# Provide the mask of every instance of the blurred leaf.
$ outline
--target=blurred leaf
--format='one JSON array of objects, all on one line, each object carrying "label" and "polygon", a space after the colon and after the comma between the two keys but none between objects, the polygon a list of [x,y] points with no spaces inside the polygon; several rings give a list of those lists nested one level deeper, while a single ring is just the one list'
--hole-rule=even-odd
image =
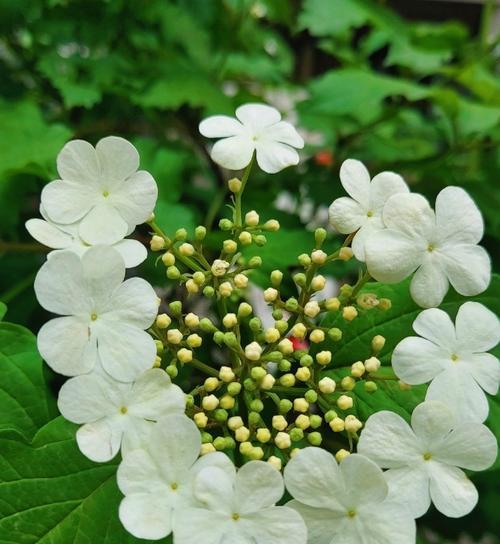
[{"label": "blurred leaf", "polygon": [[7,311],[7,305],[0,301],[0,321],[2,320],[5,315]]},{"label": "blurred leaf", "polygon": [[155,210],[156,222],[165,233],[170,236],[173,236],[176,230],[180,228],[185,228],[191,236],[196,226],[196,219],[192,208],[182,204],[173,204],[173,203],[161,200],[157,204]]}]

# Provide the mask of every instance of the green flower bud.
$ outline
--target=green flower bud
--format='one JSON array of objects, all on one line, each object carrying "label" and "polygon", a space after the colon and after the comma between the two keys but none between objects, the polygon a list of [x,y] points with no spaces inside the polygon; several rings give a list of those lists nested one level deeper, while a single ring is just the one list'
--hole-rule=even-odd
[{"label": "green flower bud", "polygon": [[184,228],[179,228],[175,233],[175,239],[178,241],[182,241],[186,239],[188,234],[186,229]]},{"label": "green flower bud", "polygon": [[283,317],[283,312],[281,309],[277,309],[273,311],[272,314],[273,319],[277,320],[281,320]]},{"label": "green flower bud", "polygon": [[252,256],[248,262],[248,267],[251,268],[257,268],[261,266],[262,266],[262,258],[259,256]]},{"label": "green flower bud", "polygon": [[231,382],[227,387],[227,391],[229,395],[233,396],[233,397],[238,395],[241,391],[242,386],[240,382]]},{"label": "green flower bud", "polygon": [[196,284],[200,286],[204,284],[206,279],[204,273],[200,271],[198,271],[193,274],[193,280]]},{"label": "green flower bud", "polygon": [[239,347],[239,343],[235,333],[231,332],[228,332],[224,334],[224,342],[227,346],[231,348],[236,349]]},{"label": "green flower bud", "polygon": [[262,401],[259,399],[254,399],[250,404],[250,409],[255,412],[260,412],[264,409],[264,405]]},{"label": "green flower bud", "polygon": [[262,326],[261,320],[257,317],[252,317],[254,318],[250,319],[249,324],[250,329],[254,332],[259,332],[257,331],[261,330]]},{"label": "green flower bud", "polygon": [[312,356],[308,354],[304,355],[300,358],[300,365],[304,367],[308,367],[312,365],[314,361]]},{"label": "green flower bud", "polygon": [[326,422],[329,423],[334,419],[337,417],[338,417],[336,412],[333,410],[329,410],[331,411],[326,412],[324,417]]},{"label": "green flower bud", "polygon": [[169,304],[169,307],[171,311],[174,316],[180,316],[182,312],[182,303],[179,301],[174,301]]},{"label": "green flower bud", "polygon": [[220,436],[217,436],[213,442],[213,444],[214,446],[217,451],[223,451],[225,448],[226,450],[226,442],[224,437]]},{"label": "green flower bud", "polygon": [[325,240],[327,235],[327,231],[323,228],[317,228],[314,233],[317,246],[320,247],[323,243]]},{"label": "green flower bud", "polygon": [[219,221],[219,228],[223,231],[228,231],[232,229],[233,228],[233,224],[229,219],[225,218]]},{"label": "green flower bud", "polygon": [[322,442],[322,435],[318,432],[312,432],[307,435],[308,442],[313,446],[320,446]]},{"label": "green flower bud", "polygon": [[186,395],[185,399],[186,403],[186,407],[190,408],[194,406],[194,397],[191,395]]},{"label": "green flower bud", "polygon": [[179,279],[181,277],[181,273],[179,269],[175,266],[169,266],[166,270],[166,275],[168,279],[175,280]]},{"label": "green flower bud", "polygon": [[279,351],[272,351],[274,352],[270,352],[266,357],[266,360],[268,360],[276,362],[283,360],[283,354]]},{"label": "green flower bud", "polygon": [[347,284],[343,284],[340,288],[340,294],[344,297],[348,298],[351,297],[353,291],[353,287]]},{"label": "green flower bud", "polygon": [[255,391],[257,388],[257,386],[255,382],[250,378],[246,378],[243,383],[243,386],[246,391]]},{"label": "green flower bud", "polygon": [[263,235],[257,235],[253,237],[253,239],[256,245],[260,247],[264,246],[267,242],[267,238]]},{"label": "green flower bud", "polygon": [[206,286],[203,290],[203,295],[208,298],[212,298],[214,296],[215,292],[214,288],[211,286]]},{"label": "green flower bud", "polygon": [[292,365],[290,361],[284,359],[278,363],[278,367],[281,372],[289,372],[291,368]]},{"label": "green flower bud", "polygon": [[288,311],[293,312],[297,310],[299,306],[296,298],[291,297],[286,301],[285,306]]},{"label": "green flower bud", "polygon": [[283,320],[279,320],[275,322],[275,328],[282,334],[283,334],[287,331],[288,327],[288,325],[287,321]]},{"label": "green flower bud", "polygon": [[160,355],[163,353],[164,349],[163,342],[160,340],[155,340],[156,350],[157,354]]},{"label": "green flower bud", "polygon": [[248,415],[248,421],[250,425],[254,426],[258,425],[261,419],[261,418],[260,414],[256,411],[250,411]]},{"label": "green flower bud", "polygon": [[304,437],[304,433],[302,429],[296,427],[292,429],[291,430],[289,434],[292,441],[293,442],[297,442],[303,439]]},{"label": "green flower bud", "polygon": [[195,236],[196,240],[201,241],[206,237],[207,231],[206,227],[199,225],[201,226],[196,227],[195,232]]},{"label": "green flower bud", "polygon": [[274,287],[279,287],[282,281],[283,277],[283,273],[279,270],[273,270],[270,276],[271,282]]},{"label": "green flower bud", "polygon": [[211,443],[213,442],[213,438],[211,434],[207,432],[203,431],[202,433],[201,431],[201,439],[202,443],[206,444],[207,443]]},{"label": "green flower bud", "polygon": [[213,336],[213,339],[216,344],[220,346],[224,341],[225,334],[221,331],[216,331]]},{"label": "green flower bud", "polygon": [[304,398],[310,403],[314,403],[317,401],[318,397],[317,392],[311,389],[305,393]]},{"label": "green flower bud", "polygon": [[322,423],[322,417],[316,414],[312,414],[310,417],[310,424],[311,428],[316,429],[320,427]]},{"label": "green flower bud", "polygon": [[210,333],[215,332],[218,330],[217,329],[213,324],[210,319],[205,317],[206,318],[202,318],[199,322],[199,327],[203,332]]},{"label": "green flower bud", "polygon": [[228,417],[228,412],[224,409],[220,408],[215,410],[213,415],[214,415],[215,420],[221,423],[227,421]]},{"label": "green flower bud", "polygon": [[259,381],[263,379],[267,372],[263,367],[258,366],[251,368],[251,376],[255,381]]},{"label": "green flower bud", "polygon": [[335,342],[340,341],[342,338],[342,331],[338,328],[333,328],[329,329],[327,334],[330,339]]},{"label": "green flower bud", "polygon": [[300,287],[304,287],[306,284],[306,275],[303,273],[296,273],[293,277],[294,282]]},{"label": "green flower bud", "polygon": [[311,263],[311,259],[309,255],[305,253],[299,255],[298,260],[299,264],[304,267],[308,267]]},{"label": "green flower bud", "polygon": [[366,381],[364,384],[364,388],[367,392],[371,393],[375,392],[378,388],[377,384],[375,382],[371,381]]},{"label": "green flower bud", "polygon": [[166,367],[166,371],[170,378],[172,379],[176,378],[178,374],[178,370],[176,366],[174,365],[169,365]]},{"label": "green flower bud", "polygon": [[235,440],[231,437],[227,436],[229,437],[225,437],[225,449],[227,449],[231,450],[235,448],[236,444]]},{"label": "green flower bud", "polygon": [[281,399],[279,405],[279,413],[283,415],[289,412],[293,407],[293,402],[288,399]]}]

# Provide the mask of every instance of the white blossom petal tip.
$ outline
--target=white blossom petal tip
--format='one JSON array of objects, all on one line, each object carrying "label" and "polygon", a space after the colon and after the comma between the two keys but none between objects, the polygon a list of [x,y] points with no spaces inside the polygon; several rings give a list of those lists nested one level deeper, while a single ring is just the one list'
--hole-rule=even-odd
[{"label": "white blossom petal tip", "polygon": [[236,118],[222,115],[212,116],[202,121],[199,126],[200,133],[205,137],[214,138],[222,138],[215,143],[211,151],[211,158],[220,165],[231,170],[239,170],[245,168],[251,161],[254,154],[260,168],[268,173],[276,173],[289,166],[298,164],[299,156],[295,149],[304,147],[304,142],[302,138],[291,124],[281,120],[281,115],[275,108],[262,104],[246,104],[236,109]]}]

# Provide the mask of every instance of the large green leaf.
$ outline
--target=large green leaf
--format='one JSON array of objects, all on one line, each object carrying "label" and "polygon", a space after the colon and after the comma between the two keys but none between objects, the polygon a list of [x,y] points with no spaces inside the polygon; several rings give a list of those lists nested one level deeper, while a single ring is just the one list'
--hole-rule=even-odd
[{"label": "large green leaf", "polygon": [[57,414],[54,399],[51,395],[44,378],[42,361],[36,347],[36,339],[30,331],[18,325],[7,323],[0,323],[0,430],[10,429],[29,439],[36,433],[38,429]]},{"label": "large green leaf", "polygon": [[[0,544],[132,544],[146,541],[130,536],[123,528],[118,518],[118,506],[122,497],[116,485],[116,463],[98,464],[88,460],[78,450],[74,436],[76,426],[59,417],[46,425],[37,433],[30,445],[15,439],[7,433],[0,433],[0,472],[2,476],[0,510]],[[172,542],[166,538],[163,543]]]},{"label": "large green leaf", "polygon": [[7,307],[4,303],[0,301],[0,320],[2,320],[5,315],[7,311]]}]

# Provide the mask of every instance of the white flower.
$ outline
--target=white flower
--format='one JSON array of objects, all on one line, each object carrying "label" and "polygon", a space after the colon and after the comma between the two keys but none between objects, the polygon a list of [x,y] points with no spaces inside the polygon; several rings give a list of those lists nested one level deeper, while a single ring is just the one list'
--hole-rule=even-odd
[{"label": "white flower", "polygon": [[450,406],[461,421],[484,421],[488,415],[488,402],[483,390],[492,395],[497,395],[500,381],[500,363],[495,356],[486,352],[496,346],[500,340],[500,324],[497,316],[478,302],[466,302],[459,308],[454,325],[447,313],[439,309],[428,309],[420,313],[413,324],[413,329],[422,337],[409,337],[402,340],[396,347],[392,356],[392,363],[395,373],[406,383],[413,385],[431,382],[425,399],[441,400]]},{"label": "white flower", "polygon": [[[201,440],[200,433],[193,421],[183,415],[169,415],[158,422],[150,433],[147,448],[141,448],[128,453],[118,468],[117,477],[118,485],[125,497],[120,504],[119,513],[120,520],[129,533],[138,538],[155,540],[163,538],[171,533],[177,509],[193,504],[192,482],[197,473],[204,468],[211,466],[217,466],[224,472],[231,474],[234,470],[232,463],[224,453],[216,452],[206,455],[199,459]],[[193,542],[205,542],[202,531]]]},{"label": "white flower", "polygon": [[302,148],[304,144],[303,140],[291,124],[281,120],[281,115],[275,108],[261,104],[246,104],[236,109],[236,118],[223,115],[212,116],[202,121],[199,126],[200,133],[205,137],[222,139],[215,143],[211,151],[211,158],[220,165],[231,170],[239,170],[246,167],[250,162],[255,151],[258,166],[267,173],[276,173],[288,166],[298,164],[299,156],[294,148]]},{"label": "white flower", "polygon": [[411,283],[410,292],[416,303],[423,307],[439,306],[447,292],[450,283],[458,293],[468,296],[475,295],[485,290],[489,284],[491,263],[487,252],[477,245],[483,234],[483,223],[480,211],[467,193],[459,187],[447,187],[437,195],[435,213],[425,198],[417,194],[400,194],[390,197],[383,210],[383,221],[387,228],[371,235],[365,242],[365,256],[369,273],[378,281],[396,284],[416,271]]},{"label": "white flower", "polygon": [[158,419],[173,413],[183,414],[185,407],[185,395],[179,387],[172,384],[166,372],[160,369],[150,369],[143,373],[132,383],[117,382],[104,372],[95,372],[68,380],[61,388],[58,399],[58,407],[63,416],[70,421],[83,425],[76,433],[77,443],[83,454],[93,461],[102,462],[111,460],[117,453],[121,446],[122,456],[143,444]]},{"label": "white flower", "polygon": [[409,189],[401,176],[392,172],[381,172],[370,181],[370,175],[363,163],[357,160],[348,159],[342,163],[340,170],[340,179],[344,188],[351,198],[343,197],[336,199],[329,208],[329,219],[333,227],[342,234],[349,234],[357,231],[352,241],[352,247],[355,257],[361,261],[365,260],[364,244],[367,238],[372,232],[383,229],[382,210],[388,198],[397,193],[408,193]]},{"label": "white flower", "polygon": [[[30,235],[40,243],[57,251],[66,249],[72,251],[81,257],[91,246],[84,241],[78,234],[79,223],[62,225],[52,222],[41,205],[40,212],[44,219],[34,218],[28,220],[25,225]],[[131,268],[137,266],[147,258],[147,251],[144,245],[137,240],[129,239],[124,239],[113,244],[113,247],[119,252],[123,259],[127,268]],[[50,252],[47,258],[49,258],[56,252]]]},{"label": "white flower", "polygon": [[82,140],[73,140],[66,144],[58,155],[57,166],[61,179],[52,182],[44,187],[41,197],[42,206],[52,221],[61,224],[70,224],[79,221],[78,231],[81,238],[89,244],[113,244],[126,236],[139,224],[145,222],[150,216],[157,200],[157,186],[152,176],[147,171],[137,171],[139,164],[139,154],[134,146],[122,138],[112,136],[101,139],[94,148],[90,143]]},{"label": "white flower", "polygon": [[476,488],[459,467],[471,470],[484,470],[494,462],[497,452],[496,439],[489,429],[480,423],[467,424],[455,418],[449,407],[439,401],[427,401],[417,406],[413,412],[410,426],[398,415],[389,411],[378,412],[369,417],[361,434],[358,451],[374,460],[379,466],[390,469],[385,473],[390,489],[390,497],[408,506],[415,517],[420,517],[428,510],[431,500],[439,511],[449,517],[461,517],[470,512],[477,503],[478,495]]},{"label": "white flower", "polygon": [[307,532],[303,521],[298,513],[285,506],[274,506],[282,497],[284,490],[283,479],[280,472],[264,461],[250,461],[237,471],[233,467],[231,473],[216,467],[203,468],[194,479],[194,495],[200,506],[185,507],[176,515],[174,527],[175,544],[192,544],[199,541],[205,544],[216,544],[225,543],[244,544],[253,542],[265,544],[307,544]]},{"label": "white flower", "polygon": [[389,490],[382,471],[374,462],[358,454],[349,455],[338,464],[330,453],[320,448],[307,447],[294,456],[285,468],[284,476],[287,489],[294,498],[288,505],[298,511],[304,519],[307,525],[309,542],[316,544],[356,544],[368,542],[380,543],[415,544],[415,522],[406,509],[397,503],[386,500]]},{"label": "white flower", "polygon": [[40,330],[38,336],[38,348],[45,361],[57,372],[67,376],[85,374],[93,370],[99,359],[106,371],[117,380],[132,381],[145,370],[152,367],[156,354],[156,345],[145,329],[152,324],[157,314],[157,297],[152,287],[144,279],[132,278],[123,282],[126,266],[117,251],[109,247],[97,246],[89,249],[81,259],[70,251],[63,251],[53,255],[41,268],[36,277],[34,287],[38,301],[48,311],[65,316],[50,320]]}]

